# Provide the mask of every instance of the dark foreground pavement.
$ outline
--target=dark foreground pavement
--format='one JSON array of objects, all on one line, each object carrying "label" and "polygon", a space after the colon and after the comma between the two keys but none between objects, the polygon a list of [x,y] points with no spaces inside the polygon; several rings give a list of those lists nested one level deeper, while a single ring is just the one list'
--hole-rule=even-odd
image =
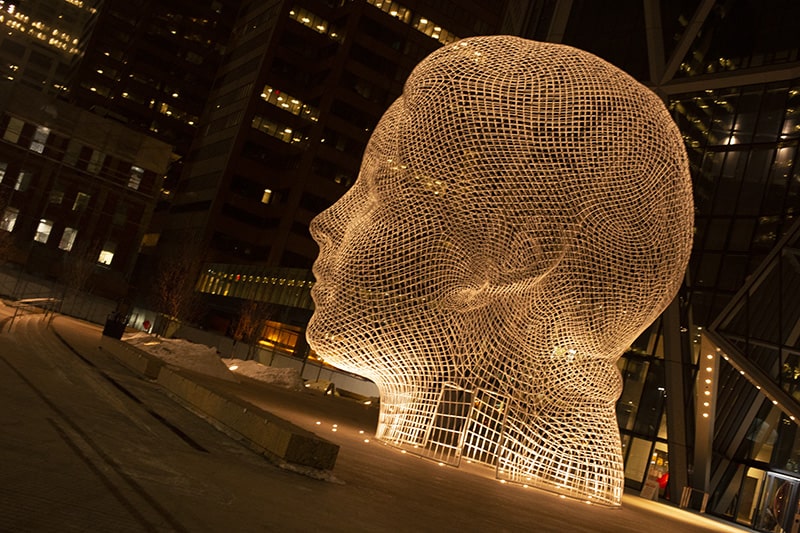
[{"label": "dark foreground pavement", "polygon": [[[58,316],[49,326],[40,316],[30,315],[16,320],[10,333],[5,322],[0,341],[0,532],[132,531],[243,532],[339,531],[346,532],[423,531],[647,532],[656,530],[683,532],[741,531],[735,526],[628,495],[621,509],[600,508],[532,489],[497,482],[486,469],[454,469],[408,455],[369,439],[375,427],[376,411],[347,399],[284,390],[252,383],[235,384],[205,379],[204,384],[239,397],[341,446],[331,480],[322,481],[281,469],[183,406],[158,385],[124,368],[100,348],[100,327]],[[0,321],[12,311],[0,305]]]}]

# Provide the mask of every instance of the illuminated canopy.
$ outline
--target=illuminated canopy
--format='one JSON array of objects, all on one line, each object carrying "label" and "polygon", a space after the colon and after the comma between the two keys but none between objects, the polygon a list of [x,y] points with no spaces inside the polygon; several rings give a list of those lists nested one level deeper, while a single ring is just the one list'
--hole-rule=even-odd
[{"label": "illuminated canopy", "polygon": [[623,72],[593,55],[573,48],[504,36],[467,38],[438,50],[420,63],[409,77],[402,96],[387,110],[368,144],[357,182],[342,199],[312,222],[312,234],[320,247],[312,295],[317,306],[307,332],[309,343],[327,362],[374,380],[382,396],[377,438],[455,466],[462,458],[496,467],[498,477],[604,504],[619,505],[623,486],[622,457],[614,407],[622,386],[615,361],[676,295],[689,256],[692,231],[691,183],[681,136],[660,99]]}]

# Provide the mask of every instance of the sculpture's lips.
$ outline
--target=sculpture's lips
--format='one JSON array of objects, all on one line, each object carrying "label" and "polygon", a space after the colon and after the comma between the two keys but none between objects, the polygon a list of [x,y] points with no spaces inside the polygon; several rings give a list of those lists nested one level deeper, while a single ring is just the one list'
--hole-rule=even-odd
[{"label": "sculpture's lips", "polygon": [[310,290],[310,294],[313,301],[316,307],[318,307],[323,304],[328,300],[329,289],[326,288],[324,283],[317,281]]},{"label": "sculpture's lips", "polygon": [[316,304],[318,301],[318,295],[320,290],[321,290],[319,281],[317,281],[312,287],[310,291],[310,294],[312,299]]}]

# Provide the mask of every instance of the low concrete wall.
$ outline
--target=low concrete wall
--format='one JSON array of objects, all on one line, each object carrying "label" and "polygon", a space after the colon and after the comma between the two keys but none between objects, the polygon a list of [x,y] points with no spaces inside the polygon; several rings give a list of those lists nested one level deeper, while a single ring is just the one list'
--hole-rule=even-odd
[{"label": "low concrete wall", "polygon": [[332,470],[338,455],[339,446],[323,439],[287,421],[273,415],[239,398],[222,394],[194,380],[179,370],[169,367],[157,358],[124,342],[102,336],[100,347],[129,369],[156,381],[167,390],[185,402],[241,436],[271,459],[321,470]]},{"label": "low concrete wall", "polygon": [[330,471],[334,466],[338,453],[339,446],[326,441],[309,432],[237,398],[224,397],[186,377],[179,372],[168,367],[163,367],[158,376],[158,383],[186,402],[238,433],[270,454],[289,463]]}]

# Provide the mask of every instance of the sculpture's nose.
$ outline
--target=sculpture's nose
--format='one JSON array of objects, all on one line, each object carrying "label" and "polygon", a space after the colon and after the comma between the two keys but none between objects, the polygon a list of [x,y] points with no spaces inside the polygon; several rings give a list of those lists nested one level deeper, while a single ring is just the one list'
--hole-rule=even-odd
[{"label": "sculpture's nose", "polygon": [[320,247],[321,252],[324,252],[327,246],[335,246],[342,242],[343,236],[350,225],[359,218],[368,203],[363,184],[358,179],[351,189],[335,203],[314,218],[310,224],[310,234]]}]

